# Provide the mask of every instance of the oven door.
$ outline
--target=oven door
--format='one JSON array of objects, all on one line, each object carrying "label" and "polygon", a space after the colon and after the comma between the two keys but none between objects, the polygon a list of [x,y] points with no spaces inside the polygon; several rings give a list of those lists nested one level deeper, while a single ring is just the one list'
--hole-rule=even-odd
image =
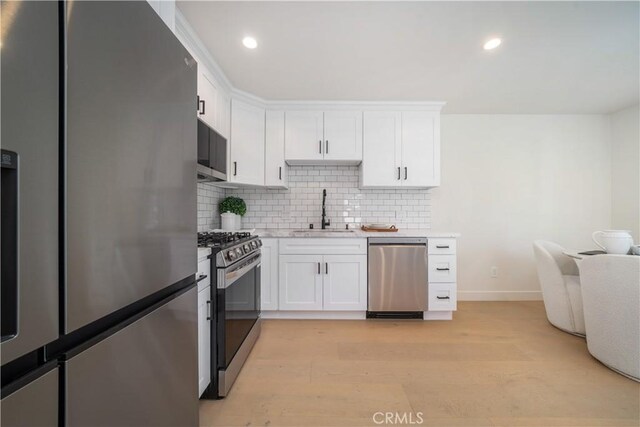
[{"label": "oven door", "polygon": [[241,348],[246,338],[251,335],[255,325],[260,316],[260,292],[261,256],[259,252],[257,254],[237,264],[218,271],[217,308],[217,357],[219,370],[226,370],[231,366],[232,362],[237,363],[234,358]]}]

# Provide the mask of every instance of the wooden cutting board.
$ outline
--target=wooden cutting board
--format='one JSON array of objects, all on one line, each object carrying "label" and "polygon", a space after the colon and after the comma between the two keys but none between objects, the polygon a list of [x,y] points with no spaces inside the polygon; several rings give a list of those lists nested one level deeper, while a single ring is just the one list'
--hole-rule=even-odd
[{"label": "wooden cutting board", "polygon": [[362,231],[371,232],[396,232],[399,230],[394,226],[396,225],[391,226],[391,228],[371,228],[364,225],[362,225],[361,228]]}]

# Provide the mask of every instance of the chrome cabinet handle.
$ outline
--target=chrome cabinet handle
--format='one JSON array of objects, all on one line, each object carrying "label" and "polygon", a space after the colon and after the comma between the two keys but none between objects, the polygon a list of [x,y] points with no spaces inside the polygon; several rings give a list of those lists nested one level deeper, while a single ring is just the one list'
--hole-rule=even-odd
[{"label": "chrome cabinet handle", "polygon": [[328,271],[328,263],[325,263],[325,274],[329,275],[327,274],[329,273]]},{"label": "chrome cabinet handle", "polygon": [[234,176],[237,176],[237,163],[236,161],[232,162],[234,163]]},{"label": "chrome cabinet handle", "polygon": [[282,180],[282,167],[279,167],[279,180]]},{"label": "chrome cabinet handle", "polygon": [[408,168],[406,167],[404,167],[404,170],[405,174],[404,179],[407,180],[408,176]]},{"label": "chrome cabinet handle", "polygon": [[319,143],[319,154],[322,154],[322,140],[320,140]]},{"label": "chrome cabinet handle", "polygon": [[440,249],[449,248],[449,245],[436,245],[436,248]]},{"label": "chrome cabinet handle", "polygon": [[328,154],[329,150],[329,142],[327,139],[325,142],[325,153]]},{"label": "chrome cabinet handle", "polygon": [[442,300],[447,300],[451,298],[448,296],[444,297],[436,296],[437,299]]},{"label": "chrome cabinet handle", "polygon": [[197,279],[196,282],[199,282],[203,280],[209,276],[202,274],[204,275],[200,275]]},{"label": "chrome cabinet handle", "polygon": [[396,168],[398,169],[398,178],[396,179],[401,180],[401,169],[400,167]]},{"label": "chrome cabinet handle", "polygon": [[321,264],[319,261],[317,264],[317,271],[318,273],[316,274],[321,274]]},{"label": "chrome cabinet handle", "polygon": [[207,303],[207,316],[206,320],[211,320],[211,312],[210,314],[211,301],[209,300],[205,303]]},{"label": "chrome cabinet handle", "polygon": [[436,268],[437,271],[448,271],[451,269],[449,268]]}]

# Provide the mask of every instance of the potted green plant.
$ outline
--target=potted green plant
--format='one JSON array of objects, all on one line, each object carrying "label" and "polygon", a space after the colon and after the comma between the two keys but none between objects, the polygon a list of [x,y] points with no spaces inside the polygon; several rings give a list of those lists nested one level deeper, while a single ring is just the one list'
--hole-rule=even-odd
[{"label": "potted green plant", "polygon": [[241,217],[247,212],[246,204],[244,200],[238,197],[228,196],[219,203],[219,211],[221,215],[221,228],[224,230],[237,230],[241,229]]}]

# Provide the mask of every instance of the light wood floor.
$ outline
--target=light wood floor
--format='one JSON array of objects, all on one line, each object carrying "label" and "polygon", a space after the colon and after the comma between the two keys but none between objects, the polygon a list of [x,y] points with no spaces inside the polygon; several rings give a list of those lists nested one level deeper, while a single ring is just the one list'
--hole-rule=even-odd
[{"label": "light wood floor", "polygon": [[263,323],[262,334],[228,397],[219,401],[202,401],[200,408],[200,424],[206,426],[375,426],[372,417],[377,412],[413,413],[413,420],[422,411],[423,425],[444,426],[640,426],[640,385],[606,368],[589,355],[584,340],[559,331],[547,323],[542,302],[462,302],[452,321],[318,321],[270,320]]}]

